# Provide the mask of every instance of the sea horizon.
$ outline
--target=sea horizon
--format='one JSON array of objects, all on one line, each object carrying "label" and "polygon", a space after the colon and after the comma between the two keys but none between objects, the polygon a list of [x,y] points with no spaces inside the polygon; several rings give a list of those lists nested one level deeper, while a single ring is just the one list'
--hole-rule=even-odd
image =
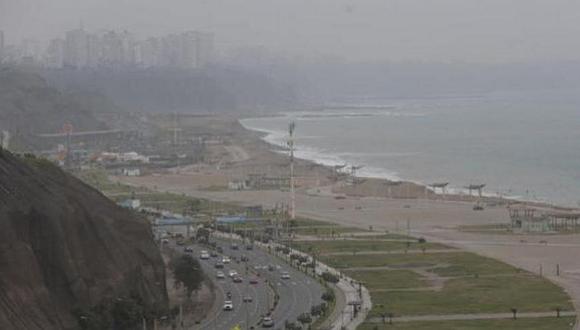
[{"label": "sea horizon", "polygon": [[[285,147],[287,136],[287,124],[296,122],[296,157],[324,165],[364,166],[356,176],[387,179],[393,181],[408,181],[428,186],[437,182],[449,182],[448,194],[467,194],[466,186],[472,184],[486,184],[484,195],[574,207],[580,206],[580,158],[569,151],[580,150],[580,134],[576,130],[580,123],[580,102],[568,99],[562,100],[554,105],[553,99],[558,96],[548,93],[549,97],[503,95],[457,98],[389,100],[380,104],[352,104],[326,108],[322,111],[301,111],[285,112],[277,116],[241,119],[240,123],[247,129],[264,133],[263,140],[275,146]],[[541,115],[548,107],[552,109],[552,121],[545,121]],[[494,128],[485,132],[478,128]]]}]

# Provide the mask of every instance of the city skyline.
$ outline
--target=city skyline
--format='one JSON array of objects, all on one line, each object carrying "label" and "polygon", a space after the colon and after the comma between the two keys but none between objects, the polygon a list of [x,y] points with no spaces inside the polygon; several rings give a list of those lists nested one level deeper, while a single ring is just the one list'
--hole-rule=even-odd
[{"label": "city skyline", "polygon": [[[159,67],[189,69],[198,69],[203,67],[214,60],[214,37],[211,32],[193,31],[188,31],[141,39],[137,38],[134,33],[126,30],[101,30],[93,33],[81,27],[66,31],[62,36],[51,39],[45,43],[32,39],[24,39],[15,44],[8,44],[4,47],[0,47],[5,62],[20,64],[31,64],[54,68],[68,67],[73,68],[124,67],[135,67],[148,68]],[[4,35],[0,30],[0,46],[3,45]]]},{"label": "city skyline", "polygon": [[90,31],[104,28],[129,29],[141,37],[189,30],[212,31],[219,41],[218,48],[225,50],[242,46],[263,47],[270,51],[308,59],[331,57],[353,62],[396,61],[466,62],[471,63],[503,63],[576,60],[580,55],[580,48],[574,41],[580,32],[579,19],[580,3],[568,0],[555,0],[548,2],[536,0],[515,0],[507,2],[499,0],[478,1],[474,0],[388,0],[294,0],[290,1],[248,0],[241,3],[236,0],[209,1],[205,0],[82,0],[55,0],[48,2],[37,0],[0,0],[0,30],[5,30],[10,36],[9,41],[29,38],[44,40],[82,23]]}]

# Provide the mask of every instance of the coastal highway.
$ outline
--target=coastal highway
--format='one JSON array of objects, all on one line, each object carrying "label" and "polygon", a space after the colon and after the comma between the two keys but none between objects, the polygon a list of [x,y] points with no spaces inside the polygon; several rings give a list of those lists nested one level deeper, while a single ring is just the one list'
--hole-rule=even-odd
[{"label": "coastal highway", "polygon": [[[229,329],[239,324],[244,330],[247,320],[251,326],[255,326],[274,304],[273,294],[279,295],[278,303],[271,314],[275,324],[274,329],[283,329],[285,320],[297,322],[297,317],[303,313],[309,313],[312,306],[322,303],[321,297],[324,289],[321,285],[310,277],[292,268],[276,257],[270,255],[257,247],[249,250],[238,242],[239,248],[235,250],[231,248],[231,242],[217,240],[218,245],[223,249],[223,254],[200,262],[205,272],[216,283],[217,293],[216,312],[201,323],[201,329]],[[226,274],[226,279],[217,279],[215,265],[224,255],[231,257],[231,264],[224,264],[224,269],[219,269]],[[234,311],[226,311],[222,309],[227,292],[231,292]],[[243,278],[243,283],[234,283],[228,276],[228,272],[232,269],[236,270]],[[209,250],[208,248],[195,245],[191,245],[195,257],[199,257],[201,250]],[[243,303],[243,296],[250,296],[254,300],[250,303]],[[282,271],[288,271],[290,279],[281,279]],[[258,284],[249,284],[249,278],[258,278]],[[245,256],[249,259],[247,263],[241,261],[241,256]],[[273,266],[274,270],[268,270],[269,265]],[[246,265],[248,269],[248,275],[246,275]]]}]

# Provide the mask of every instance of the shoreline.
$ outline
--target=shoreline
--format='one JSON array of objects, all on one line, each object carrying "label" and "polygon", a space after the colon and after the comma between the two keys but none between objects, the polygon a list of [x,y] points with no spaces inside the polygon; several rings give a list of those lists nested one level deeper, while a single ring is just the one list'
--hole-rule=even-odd
[{"label": "shoreline", "polygon": [[[515,205],[524,205],[536,208],[550,209],[567,212],[580,211],[580,207],[562,205],[555,202],[536,200],[530,200],[526,199],[521,196],[506,196],[493,193],[483,193],[481,199],[477,194],[469,195],[467,188],[449,187],[446,193],[438,191],[429,185],[419,181],[403,179],[394,175],[390,176],[388,175],[358,175],[355,177],[363,180],[367,180],[383,182],[387,184],[408,184],[417,186],[425,190],[424,196],[406,196],[415,199],[421,199],[427,197],[437,198],[437,196],[446,200],[453,201],[476,202],[480,201],[485,203]],[[258,119],[268,117],[284,117],[284,113],[278,113],[277,115],[248,117],[244,116],[237,119],[239,125],[249,134],[259,136],[260,142],[264,143],[272,148],[272,153],[286,157],[282,146],[274,142],[269,136],[275,136],[280,135],[277,131],[250,127],[241,122],[246,119]],[[334,164],[320,159],[301,157],[304,151],[296,150],[296,159],[318,166],[324,166],[328,171],[333,171],[333,166],[348,163],[339,161]],[[351,196],[366,197],[390,197],[386,196],[367,195],[363,193],[355,193]],[[395,196],[393,198],[404,198]]]},{"label": "shoreline", "polygon": [[[298,187],[296,195],[297,216],[365,229],[371,227],[378,231],[401,232],[416,237],[424,237],[433,242],[442,242],[460,249],[505,262],[516,267],[537,273],[539,264],[544,270],[543,277],[562,286],[571,297],[576,309],[580,307],[580,260],[575,257],[580,252],[579,235],[569,233],[528,235],[516,233],[509,235],[459,231],[460,226],[500,224],[510,224],[509,213],[504,206],[486,207],[484,211],[474,211],[471,207],[475,199],[443,199],[433,193],[427,199],[417,198],[424,196],[425,188],[407,182],[393,188],[392,195],[387,198],[378,194],[386,191],[385,180],[368,180],[354,188],[337,185],[325,177],[333,172],[330,168],[306,160],[296,159],[296,168]],[[118,181],[128,184],[210,200],[236,204],[242,206],[261,206],[271,208],[289,201],[288,189],[250,190],[231,190],[227,188],[228,181],[243,178],[252,173],[268,173],[272,176],[288,176],[288,156],[273,151],[273,146],[262,140],[262,134],[245,129],[234,116],[204,121],[191,121],[190,125],[206,128],[210,126],[214,135],[228,135],[229,141],[225,146],[217,146],[220,157],[227,157],[224,161],[170,171],[165,170],[141,177],[117,177]],[[250,155],[249,159],[237,161],[225,151],[231,146],[242,148]],[[214,185],[225,185],[225,189],[215,190],[206,189]],[[560,274],[553,273],[557,266],[560,270]],[[312,186],[318,191],[311,195]]]}]

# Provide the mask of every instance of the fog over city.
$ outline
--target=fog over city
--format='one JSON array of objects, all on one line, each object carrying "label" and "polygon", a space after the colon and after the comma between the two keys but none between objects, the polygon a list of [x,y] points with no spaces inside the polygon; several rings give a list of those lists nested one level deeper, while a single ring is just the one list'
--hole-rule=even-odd
[{"label": "fog over city", "polygon": [[251,330],[255,329],[298,330],[580,330],[580,0],[0,0],[0,330]]},{"label": "fog over city", "polygon": [[7,42],[16,44],[20,39],[29,38],[46,41],[82,25],[88,30],[112,29],[129,30],[140,36],[158,35],[189,30],[201,30],[215,33],[217,49],[221,51],[237,47],[258,46],[293,57],[316,59],[331,57],[353,61],[504,62],[571,61],[580,57],[580,44],[576,43],[580,30],[580,3],[573,0],[485,0],[206,0],[50,0],[0,0],[0,29],[5,31]]}]

